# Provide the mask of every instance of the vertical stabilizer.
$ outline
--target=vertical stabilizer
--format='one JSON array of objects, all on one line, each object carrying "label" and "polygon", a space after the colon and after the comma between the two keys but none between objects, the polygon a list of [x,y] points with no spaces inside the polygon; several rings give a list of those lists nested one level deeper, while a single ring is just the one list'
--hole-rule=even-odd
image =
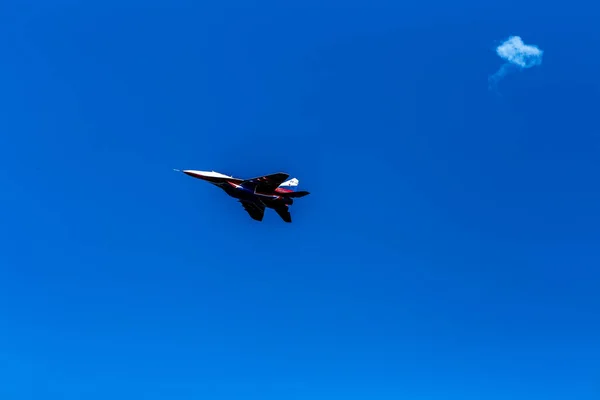
[{"label": "vertical stabilizer", "polygon": [[296,191],[298,187],[299,181],[297,178],[293,178],[284,182],[278,187],[278,191],[286,191],[284,192],[292,191]]}]

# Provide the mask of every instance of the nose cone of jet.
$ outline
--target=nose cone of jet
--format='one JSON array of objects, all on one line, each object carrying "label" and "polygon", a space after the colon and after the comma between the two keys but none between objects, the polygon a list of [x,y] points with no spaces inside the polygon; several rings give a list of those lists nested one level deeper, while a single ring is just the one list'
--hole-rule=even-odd
[{"label": "nose cone of jet", "polygon": [[212,181],[210,174],[205,171],[191,170],[182,170],[183,173],[194,178],[195,178],[208,181]]},{"label": "nose cone of jet", "polygon": [[201,174],[198,173],[201,171],[189,170],[181,170],[181,172],[185,174],[193,177],[197,177],[201,175]]},{"label": "nose cone of jet", "polygon": [[212,182],[216,182],[221,180],[224,178],[230,178],[229,176],[212,171],[187,170],[180,170],[185,174],[190,176],[196,178]]},{"label": "nose cone of jet", "polygon": [[190,170],[188,170],[172,169],[176,172],[180,172],[193,177],[200,178],[202,177],[202,171]]}]

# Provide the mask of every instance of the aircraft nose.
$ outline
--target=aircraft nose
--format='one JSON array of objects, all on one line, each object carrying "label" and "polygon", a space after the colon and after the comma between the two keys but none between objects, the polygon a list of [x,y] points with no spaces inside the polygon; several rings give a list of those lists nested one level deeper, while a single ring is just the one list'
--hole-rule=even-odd
[{"label": "aircraft nose", "polygon": [[181,170],[181,172],[185,174],[194,178],[205,180],[207,180],[207,177],[205,172],[204,171],[192,170]]}]

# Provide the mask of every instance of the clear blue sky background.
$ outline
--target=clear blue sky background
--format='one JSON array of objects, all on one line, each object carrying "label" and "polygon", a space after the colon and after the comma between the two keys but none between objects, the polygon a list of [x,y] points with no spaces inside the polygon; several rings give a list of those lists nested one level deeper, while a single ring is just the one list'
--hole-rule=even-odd
[{"label": "clear blue sky background", "polygon": [[[600,237],[599,8],[593,1],[430,2],[367,1],[241,2],[105,1],[10,1],[0,4],[0,399],[307,399],[528,399],[600,399]],[[245,178],[284,170],[299,178],[301,188],[312,193],[292,206],[293,224],[285,224],[270,210],[261,224],[250,219],[240,205],[215,187],[175,172],[171,168],[214,170]],[[503,64],[494,47],[512,34],[544,50],[543,65],[506,76],[492,93],[486,80]]]}]

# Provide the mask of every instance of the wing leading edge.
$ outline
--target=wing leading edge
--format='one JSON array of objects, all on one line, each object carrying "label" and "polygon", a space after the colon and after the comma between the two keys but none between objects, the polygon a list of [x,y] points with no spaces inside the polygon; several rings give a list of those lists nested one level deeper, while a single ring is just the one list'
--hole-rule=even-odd
[{"label": "wing leading edge", "polygon": [[287,173],[277,173],[258,177],[245,180],[244,182],[255,184],[256,190],[264,192],[269,192],[273,191],[286,180],[289,176]]}]

